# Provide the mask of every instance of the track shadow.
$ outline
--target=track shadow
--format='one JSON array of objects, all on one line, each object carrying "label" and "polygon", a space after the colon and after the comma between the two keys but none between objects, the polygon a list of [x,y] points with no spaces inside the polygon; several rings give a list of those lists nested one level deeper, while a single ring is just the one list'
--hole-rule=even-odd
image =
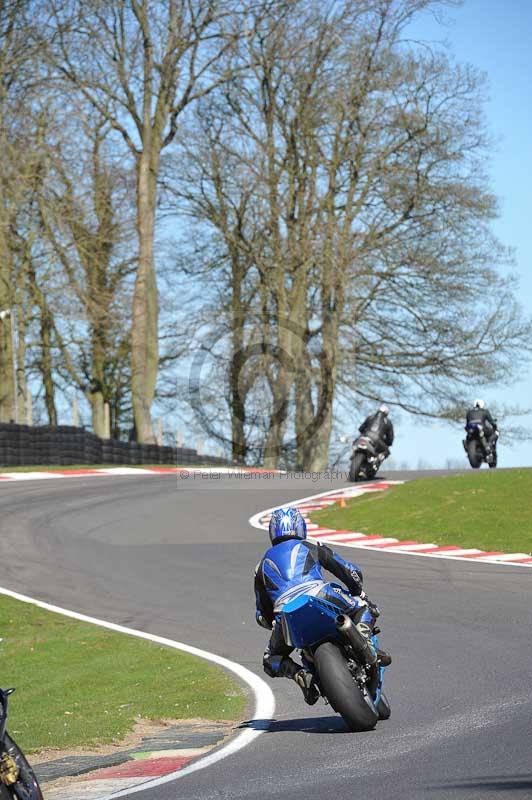
[{"label": "track shadow", "polygon": [[322,717],[311,717],[273,720],[263,719],[248,720],[241,723],[240,728],[246,728],[274,733],[285,732],[302,732],[316,734],[346,734],[350,733],[342,719],[338,717],[330,716],[324,716]]},{"label": "track shadow", "polygon": [[491,776],[488,778],[473,778],[470,780],[458,782],[451,782],[428,787],[432,791],[436,792],[451,791],[458,789],[463,789],[476,790],[478,793],[492,791],[503,792],[526,793],[526,797],[532,797],[532,774],[512,776]]}]

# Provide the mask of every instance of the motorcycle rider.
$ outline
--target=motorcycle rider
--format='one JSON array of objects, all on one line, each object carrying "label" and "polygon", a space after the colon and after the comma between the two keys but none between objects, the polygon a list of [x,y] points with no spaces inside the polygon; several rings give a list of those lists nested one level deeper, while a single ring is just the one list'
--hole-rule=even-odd
[{"label": "motorcycle rider", "polygon": [[493,449],[495,449],[499,433],[496,418],[495,420],[486,406],[484,401],[480,399],[475,399],[473,407],[466,412],[466,423],[465,430],[468,430],[467,426],[470,424],[481,424],[489,446]]},{"label": "motorcycle rider", "polygon": [[387,457],[390,453],[389,449],[392,445],[394,440],[394,431],[392,423],[389,417],[389,409],[385,404],[381,404],[375,414],[368,416],[359,428],[360,434],[369,436],[376,443],[382,454],[382,460]]},{"label": "motorcycle rider", "polygon": [[[311,673],[289,657],[294,648],[285,642],[279,614],[284,603],[293,598],[295,587],[309,584],[308,590],[339,606],[339,612],[354,614],[362,608],[363,612],[357,626],[362,633],[369,637],[379,613],[378,609],[367,597],[362,589],[363,578],[360,567],[345,560],[321,543],[315,545],[307,541],[306,524],[300,512],[294,507],[278,508],[273,512],[269,526],[269,535],[272,544],[256,567],[255,574],[256,620],[259,625],[273,631],[263,657],[263,669],[271,677],[286,677],[294,680],[301,688],[306,702],[311,706],[319,699],[319,693]],[[323,567],[347,586],[347,590],[324,582]],[[377,655],[382,665],[386,666],[391,663],[391,657],[379,649]],[[346,606],[352,608],[352,612],[346,612]]]}]

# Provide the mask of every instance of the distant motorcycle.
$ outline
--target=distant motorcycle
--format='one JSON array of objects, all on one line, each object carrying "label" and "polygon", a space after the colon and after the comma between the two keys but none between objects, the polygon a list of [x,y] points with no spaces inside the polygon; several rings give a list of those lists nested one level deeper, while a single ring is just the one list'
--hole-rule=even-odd
[{"label": "distant motorcycle", "polygon": [[8,699],[15,689],[0,690],[0,800],[43,800],[42,793],[33,770],[19,747],[7,732],[6,727],[8,712]]},{"label": "distant motorcycle", "polygon": [[486,437],[483,425],[479,423],[472,422],[466,424],[466,438],[463,442],[464,448],[467,454],[469,462],[472,468],[479,469],[482,463],[487,463],[490,468],[495,468],[497,465],[497,457],[496,444],[491,445]]},{"label": "distant motorcycle", "polygon": [[366,435],[362,435],[354,440],[349,473],[350,480],[354,482],[362,480],[374,478],[380,466],[389,454],[388,450],[383,450],[382,446],[377,443],[373,437]]}]

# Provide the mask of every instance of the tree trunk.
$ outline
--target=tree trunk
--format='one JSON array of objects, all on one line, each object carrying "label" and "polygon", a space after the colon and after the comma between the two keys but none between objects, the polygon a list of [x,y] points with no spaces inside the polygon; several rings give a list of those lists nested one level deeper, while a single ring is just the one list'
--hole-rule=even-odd
[{"label": "tree trunk", "polygon": [[51,346],[53,321],[48,310],[41,306],[41,361],[39,365],[43,381],[45,399],[45,403],[49,424],[53,426],[57,425],[57,412],[55,404],[55,389],[53,379],[53,367]]},{"label": "tree trunk", "polygon": [[101,438],[107,438],[105,419],[104,403],[105,403],[103,394],[99,391],[87,393],[87,397],[91,406],[91,415],[93,432]]},{"label": "tree trunk", "polygon": [[276,409],[270,419],[270,426],[267,434],[264,451],[263,466],[267,469],[275,469],[279,467],[280,458],[283,453],[283,443],[286,426],[286,420],[288,413],[288,396],[285,385],[279,391],[274,401]]},{"label": "tree trunk", "polygon": [[15,419],[15,404],[14,385],[13,362],[13,355],[11,333],[11,319],[8,317],[0,322],[0,422],[8,422]]},{"label": "tree trunk", "polygon": [[26,322],[23,308],[20,306],[16,317],[17,325],[16,381],[17,395],[17,419],[19,423],[26,424],[28,416],[28,407],[30,402],[28,398],[28,389],[25,370],[26,356]]},{"label": "tree trunk", "polygon": [[305,449],[305,459],[301,469],[308,471],[321,471],[327,468],[328,462],[329,447],[332,424],[332,402],[327,408],[323,410],[323,417],[320,425],[316,430],[313,437],[307,441],[307,445]]},{"label": "tree trunk", "polygon": [[8,312],[0,322],[0,422],[8,422],[15,417],[15,397],[13,365],[12,332],[11,306],[12,302],[11,279],[11,256],[7,239],[7,220],[5,216],[2,199],[0,197],[0,312]]},{"label": "tree trunk", "polygon": [[233,353],[230,366],[230,374],[229,378],[230,386],[230,400],[232,432],[232,458],[236,463],[245,464],[247,453],[247,444],[245,432],[245,422],[246,418],[245,399],[240,380],[242,376],[242,349],[235,340],[240,338],[235,330],[233,337]]},{"label": "tree trunk", "polygon": [[151,417],[151,407],[154,399],[158,364],[158,302],[154,258],[154,241],[156,202],[156,166],[145,152],[139,155],[137,167],[137,192],[139,255],[139,263],[136,278],[133,301],[133,315],[131,340],[132,382],[132,401],[138,441],[145,443],[155,443],[155,439]]}]

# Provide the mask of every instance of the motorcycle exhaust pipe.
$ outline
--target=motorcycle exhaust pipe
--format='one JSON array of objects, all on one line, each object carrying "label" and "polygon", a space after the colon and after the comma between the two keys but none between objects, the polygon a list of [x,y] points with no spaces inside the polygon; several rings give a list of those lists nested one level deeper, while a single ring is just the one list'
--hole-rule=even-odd
[{"label": "motorcycle exhaust pipe", "polygon": [[377,653],[371,641],[364,635],[347,615],[339,614],[335,620],[337,629],[342,636],[351,646],[356,654],[368,665],[373,666],[377,663],[378,658]]}]

